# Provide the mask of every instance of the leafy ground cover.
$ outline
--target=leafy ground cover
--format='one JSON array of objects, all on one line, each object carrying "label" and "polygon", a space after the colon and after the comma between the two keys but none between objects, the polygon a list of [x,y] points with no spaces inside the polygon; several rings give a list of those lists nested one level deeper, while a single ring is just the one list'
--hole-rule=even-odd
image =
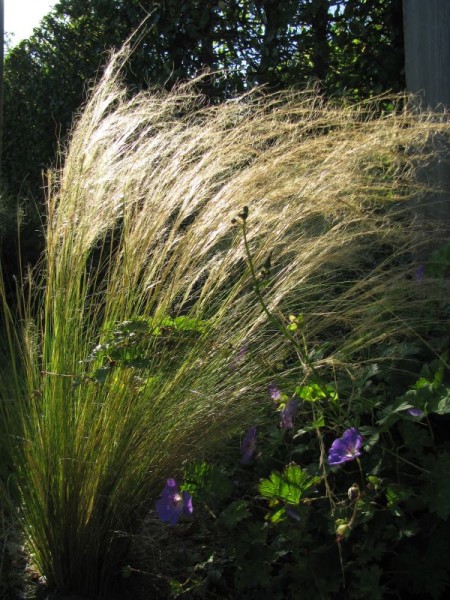
[{"label": "leafy ground cover", "polygon": [[[251,427],[227,460],[221,455],[185,466],[183,489],[196,509],[185,519],[179,510],[175,527],[165,529],[161,555],[124,567],[124,576],[144,581],[162,597],[215,598],[297,598],[300,592],[312,598],[405,598],[443,598],[450,587],[450,570],[448,566],[450,437],[448,431],[450,404],[447,321],[433,339],[435,345],[404,347],[404,355],[386,368],[375,363],[362,369],[361,378],[351,398],[339,395],[340,382],[315,383],[295,387],[295,378],[281,387],[272,382],[265,393],[269,417],[260,428]],[[299,319],[290,318],[287,327],[296,332]],[[448,262],[439,261],[443,270],[448,269]],[[152,579],[150,573],[159,572],[159,579]],[[445,248],[434,256],[445,255]],[[420,373],[414,369],[423,364]]]}]

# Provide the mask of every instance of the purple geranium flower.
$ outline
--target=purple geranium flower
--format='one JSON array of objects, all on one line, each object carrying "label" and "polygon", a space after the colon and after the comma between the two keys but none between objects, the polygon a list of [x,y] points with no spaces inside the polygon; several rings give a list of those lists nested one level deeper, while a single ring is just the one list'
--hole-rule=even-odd
[{"label": "purple geranium flower", "polygon": [[423,281],[423,280],[425,276],[425,267],[422,263],[422,265],[419,265],[416,270],[415,277],[416,281],[419,282]]},{"label": "purple geranium flower", "polygon": [[281,416],[280,427],[282,429],[293,429],[293,418],[297,415],[298,411],[298,402],[295,398],[290,400],[289,400],[281,412]]},{"label": "purple geranium flower", "polygon": [[160,499],[156,503],[156,508],[160,519],[165,523],[176,525],[182,514],[192,515],[193,511],[192,496],[186,491],[180,493],[179,487],[174,478],[169,478],[163,490],[162,490]]},{"label": "purple geranium flower", "polygon": [[275,401],[279,400],[281,396],[281,391],[275,384],[271,383],[270,383],[268,387],[270,398]]},{"label": "purple geranium flower", "polygon": [[249,429],[241,444],[241,449],[242,457],[241,462],[244,464],[249,464],[256,450],[256,427],[252,426]]},{"label": "purple geranium flower", "polygon": [[424,415],[424,411],[421,410],[421,409],[414,407],[411,408],[407,410],[407,412],[410,416],[415,417],[421,417]]},{"label": "purple geranium flower", "polygon": [[289,518],[294,521],[300,521],[301,519],[300,515],[297,513],[295,509],[288,505],[286,506],[285,507],[285,511]]},{"label": "purple geranium flower", "polygon": [[362,435],[353,427],[344,432],[343,436],[334,441],[329,451],[328,462],[330,466],[336,466],[355,459],[361,455],[361,449],[363,442]]}]

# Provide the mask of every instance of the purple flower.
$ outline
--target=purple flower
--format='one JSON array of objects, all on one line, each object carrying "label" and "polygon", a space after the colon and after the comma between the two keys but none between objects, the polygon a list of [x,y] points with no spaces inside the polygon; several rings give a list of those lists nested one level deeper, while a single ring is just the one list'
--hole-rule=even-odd
[{"label": "purple flower", "polygon": [[268,387],[270,398],[275,401],[279,400],[281,396],[281,392],[279,388],[274,384],[270,383]]},{"label": "purple flower", "polygon": [[179,487],[174,478],[169,478],[163,490],[162,490],[160,499],[156,503],[156,507],[158,515],[162,522],[176,525],[182,514],[191,515],[193,512],[192,498],[187,491],[180,493]]},{"label": "purple flower", "polygon": [[336,466],[355,459],[361,455],[361,448],[363,443],[363,439],[360,433],[354,427],[345,431],[342,437],[335,440],[332,445],[329,451],[328,462],[330,466]]},{"label": "purple flower", "polygon": [[290,399],[287,403],[281,412],[281,416],[280,427],[282,429],[293,429],[293,418],[297,415],[298,411],[298,401],[295,399]]},{"label": "purple flower", "polygon": [[421,417],[424,415],[424,411],[418,408],[413,407],[409,409],[408,408],[407,412],[410,416],[415,417]]},{"label": "purple flower", "polygon": [[288,505],[286,506],[285,507],[285,511],[289,518],[294,521],[300,521],[301,519],[300,515],[297,513],[295,509]]},{"label": "purple flower", "polygon": [[249,464],[256,450],[256,427],[252,426],[249,429],[246,435],[242,441],[241,446],[242,459],[241,460],[242,464]]},{"label": "purple flower", "polygon": [[419,265],[416,270],[415,277],[416,281],[419,282],[423,281],[423,280],[425,276],[425,267],[422,263],[422,265]]}]

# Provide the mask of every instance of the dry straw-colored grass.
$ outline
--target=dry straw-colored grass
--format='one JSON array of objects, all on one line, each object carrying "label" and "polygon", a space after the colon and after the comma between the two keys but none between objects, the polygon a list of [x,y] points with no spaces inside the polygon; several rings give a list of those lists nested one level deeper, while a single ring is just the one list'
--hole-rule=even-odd
[{"label": "dry straw-colored grass", "polygon": [[[272,374],[259,366],[286,355],[284,340],[271,329],[253,291],[240,228],[230,222],[245,204],[249,206],[249,241],[256,266],[273,250],[273,277],[263,293],[269,308],[281,317],[304,313],[303,331],[310,347],[327,349],[315,366],[321,374],[332,366],[346,368],[410,334],[412,328],[424,327],[424,312],[433,292],[424,295],[414,278],[418,238],[407,210],[408,198],[424,193],[415,176],[415,167],[426,163],[433,134],[448,135],[448,124],[401,110],[375,117],[376,106],[326,104],[312,91],[271,94],[257,91],[219,105],[208,105],[196,91],[196,82],[180,86],[172,93],[157,91],[129,97],[118,76],[127,51],[115,55],[73,130],[65,162],[48,200],[47,243],[43,278],[32,282],[40,301],[29,307],[25,326],[19,334],[24,386],[17,379],[16,394],[21,413],[21,442],[14,449],[23,505],[23,521],[36,561],[52,586],[94,591],[105,587],[121,553],[116,533],[130,528],[168,476],[172,476],[186,459],[223,444],[228,434],[246,426],[266,410],[264,386]],[[86,359],[117,323],[140,316],[163,317],[185,315],[208,321],[208,331],[188,344],[163,344],[154,337],[146,341],[145,354],[151,365],[144,370],[115,365],[102,385],[82,378],[100,363],[87,366]]]}]

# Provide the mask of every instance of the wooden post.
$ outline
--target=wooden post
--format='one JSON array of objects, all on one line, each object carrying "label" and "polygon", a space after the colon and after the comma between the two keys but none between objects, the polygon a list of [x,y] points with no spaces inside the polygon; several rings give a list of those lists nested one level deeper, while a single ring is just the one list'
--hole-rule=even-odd
[{"label": "wooden post", "polygon": [[404,10],[404,27],[406,82],[408,91],[420,94],[424,107],[431,110],[441,110],[445,107],[450,110],[450,0],[403,0]]},{"label": "wooden post", "polygon": [[[450,111],[450,0],[403,0],[406,81],[407,91],[418,95],[415,101],[420,108],[442,113],[440,118],[450,118],[450,116],[442,116],[445,111]],[[450,147],[448,141],[439,136],[435,136],[432,149],[438,153],[437,159],[425,169],[421,176],[426,184],[439,190],[427,197],[423,210],[426,215],[449,225],[450,221]]]}]

